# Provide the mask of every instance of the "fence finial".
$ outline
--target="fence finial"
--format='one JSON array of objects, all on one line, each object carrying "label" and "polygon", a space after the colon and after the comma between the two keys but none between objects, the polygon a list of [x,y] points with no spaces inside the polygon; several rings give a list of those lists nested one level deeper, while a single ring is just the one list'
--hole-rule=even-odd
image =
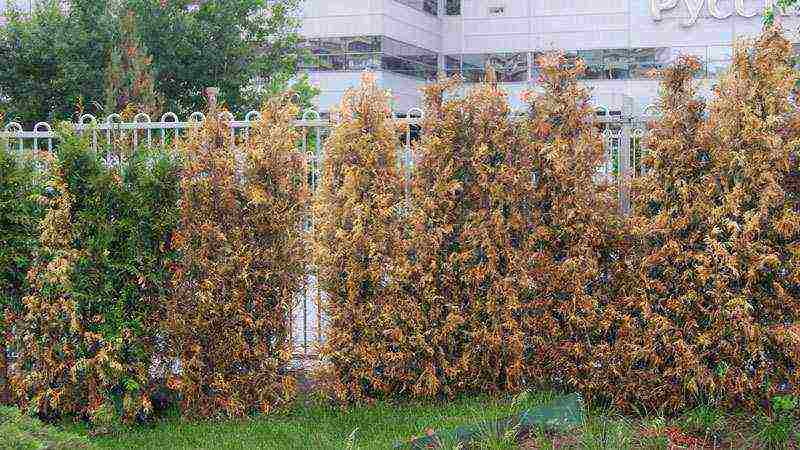
[{"label": "fence finial", "polygon": [[208,103],[209,111],[217,111],[217,97],[219,93],[219,88],[215,87],[207,87],[205,91],[206,93]]}]

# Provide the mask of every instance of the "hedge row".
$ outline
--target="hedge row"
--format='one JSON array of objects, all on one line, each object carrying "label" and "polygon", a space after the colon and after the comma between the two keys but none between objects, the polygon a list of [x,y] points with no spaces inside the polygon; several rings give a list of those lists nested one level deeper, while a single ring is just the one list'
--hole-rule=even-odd
[{"label": "hedge row", "polygon": [[343,98],[338,123],[327,142],[319,190],[311,201],[300,134],[290,124],[298,111],[286,95],[269,101],[248,139],[236,142],[213,110],[204,126],[180,142],[181,152],[131,147],[121,142],[95,153],[87,141],[64,130],[59,146],[40,173],[0,146],[1,288],[5,343],[16,355],[8,374],[16,401],[48,419],[71,413],[96,421],[141,419],[174,397],[188,416],[241,416],[254,411],[271,412],[294,396],[288,313],[308,273],[315,272],[324,295],[327,326],[318,380],[323,391],[342,404],[388,397],[451,397],[461,393],[514,391],[528,385],[577,390],[592,400],[672,412],[701,403],[755,407],[776,394],[800,395],[797,365],[800,360],[800,118],[790,44],[773,28],[751,45],[737,47],[731,70],[719,82],[708,106],[696,94],[692,76],[699,62],[685,57],[664,72],[661,99],[663,116],[652,125],[646,175],[633,184],[632,216],[617,216],[615,187],[595,175],[605,153],[587,90],[577,82],[585,67],[556,52],[541,59],[541,91],[524,93],[528,114],[512,120],[507,97],[492,76],[462,95],[460,80],[443,80],[425,88],[425,115],[410,182],[404,178],[397,154],[398,136],[404,134],[391,115],[390,98],[369,75]]},{"label": "hedge row", "polygon": [[731,69],[719,82],[707,107],[696,95],[693,77],[700,62],[685,57],[665,71],[661,90],[662,117],[650,126],[648,174],[635,182],[632,217],[617,216],[615,188],[598,179],[595,172],[603,157],[603,141],[594,122],[589,91],[576,81],[586,67],[555,53],[541,59],[540,91],[523,94],[529,110],[521,122],[511,122],[506,94],[490,79],[458,96],[456,79],[426,87],[426,114],[409,195],[403,195],[391,138],[397,131],[390,116],[388,97],[369,79],[342,99],[342,122],[333,132],[316,211],[322,218],[315,249],[332,322],[321,354],[329,365],[319,376],[333,399],[344,402],[386,397],[450,397],[463,392],[514,390],[527,384],[579,391],[593,401],[670,412],[705,403],[756,408],[778,394],[800,395],[800,158],[800,116],[797,103],[800,74],[793,66],[791,46],[778,29],[769,29],[754,43],[738,45]]},{"label": "hedge row", "polygon": [[15,401],[45,420],[74,415],[98,424],[144,419],[173,400],[179,401],[186,416],[239,416],[255,411],[268,412],[292,397],[293,383],[286,372],[290,357],[288,323],[283,319],[306,274],[304,225],[307,214],[303,155],[295,148],[299,135],[290,124],[298,110],[285,96],[269,101],[245,145],[231,141],[229,128],[213,119],[181,141],[179,152],[158,148],[132,148],[127,138],[95,151],[88,139],[62,128],[57,149],[51,154],[40,155],[36,171],[4,143],[0,147],[0,180],[2,240],[2,296],[4,344],[14,356],[10,367],[3,367],[3,387],[10,383]]}]

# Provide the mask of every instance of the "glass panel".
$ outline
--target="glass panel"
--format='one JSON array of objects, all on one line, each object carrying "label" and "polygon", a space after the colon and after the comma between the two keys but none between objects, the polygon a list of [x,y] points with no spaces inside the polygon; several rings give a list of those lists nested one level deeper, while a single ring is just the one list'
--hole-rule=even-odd
[{"label": "glass panel", "polygon": [[483,54],[466,54],[462,56],[463,71],[474,70],[483,71],[487,60],[487,56]]},{"label": "glass panel", "polygon": [[671,56],[671,48],[639,48],[631,50],[631,64],[630,68],[631,72],[630,76],[633,78],[649,78],[650,72],[654,70],[660,70],[666,67],[670,60]]},{"label": "glass panel", "polygon": [[603,51],[603,56],[604,64],[608,80],[609,79],[625,79],[629,78],[630,52],[628,49],[609,49]]},{"label": "glass panel", "polygon": [[347,54],[347,66],[348,70],[380,69],[380,64],[379,55],[375,54]]},{"label": "glass panel", "polygon": [[437,0],[395,0],[400,3],[420,11],[433,15],[438,15],[438,4]]},{"label": "glass panel", "polygon": [[446,0],[445,7],[445,15],[461,15],[461,0]]},{"label": "glass panel", "polygon": [[340,54],[345,52],[345,42],[340,38],[324,38],[320,39],[314,39],[310,40],[312,47],[313,53]]},{"label": "glass panel", "polygon": [[588,79],[605,79],[605,73],[603,65],[603,57],[602,50],[583,50],[575,53],[576,58],[582,59],[586,65],[586,71],[583,78]]},{"label": "glass panel", "polygon": [[445,67],[445,71],[447,76],[453,76],[460,73],[461,69],[460,65],[461,63],[461,55],[445,55],[444,60]]},{"label": "glass panel", "polygon": [[527,53],[500,53],[487,56],[489,62],[496,71],[498,82],[520,82],[527,81],[528,77],[528,68]]},{"label": "glass panel", "polygon": [[319,70],[325,71],[340,70],[344,70],[346,66],[345,59],[345,55],[319,55]]},{"label": "glass panel", "polygon": [[348,38],[347,49],[348,52],[357,53],[362,53],[381,52],[381,41],[379,37],[375,36],[365,36],[361,37]]}]

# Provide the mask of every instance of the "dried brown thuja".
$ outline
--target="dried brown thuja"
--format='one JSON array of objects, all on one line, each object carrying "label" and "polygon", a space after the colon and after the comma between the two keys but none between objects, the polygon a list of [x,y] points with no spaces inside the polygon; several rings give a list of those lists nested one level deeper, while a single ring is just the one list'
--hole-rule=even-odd
[{"label": "dried brown thuja", "polygon": [[173,239],[182,257],[174,269],[175,294],[170,305],[168,328],[181,366],[170,383],[180,392],[184,414],[195,416],[241,416],[254,411],[266,413],[292,399],[295,384],[287,371],[291,357],[289,314],[293,300],[304,282],[306,255],[304,224],[306,219],[308,194],[305,182],[305,158],[295,147],[301,136],[291,124],[298,110],[286,95],[267,102],[249,137],[237,145],[228,125],[209,115],[202,128],[192,133],[182,145],[186,163],[182,178],[181,221]]},{"label": "dried brown thuja", "polygon": [[489,67],[486,81],[470,89],[462,96],[451,95],[460,85],[459,80],[444,80],[425,87],[425,115],[421,140],[415,148],[416,159],[411,188],[409,217],[398,278],[402,281],[402,290],[393,319],[385,332],[394,339],[388,350],[386,375],[394,377],[396,392],[417,397],[453,396],[465,392],[494,392],[518,389],[523,375],[522,346],[523,337],[518,321],[520,286],[525,286],[530,184],[523,155],[524,148],[518,144],[506,93],[495,83],[493,70]]},{"label": "dried brown thuja", "polygon": [[319,285],[325,296],[324,310],[328,318],[326,341],[320,353],[327,364],[319,375],[330,395],[340,402],[358,401],[377,396],[393,389],[387,381],[392,376],[386,372],[393,339],[388,335],[397,306],[393,276],[402,220],[403,182],[397,156],[399,130],[391,114],[389,93],[377,87],[374,75],[366,72],[359,87],[347,91],[342,100],[340,110],[341,122],[335,126],[326,144],[326,155],[322,169],[322,177],[314,208],[314,261],[319,274]]},{"label": "dried brown thuja", "polygon": [[752,45],[738,44],[731,67],[716,86],[706,120],[699,119],[703,107],[694,99],[688,76],[697,63],[685,60],[668,71],[661,103],[665,114],[657,121],[649,145],[653,149],[652,174],[645,180],[636,199],[636,212],[645,218],[639,230],[645,247],[641,271],[645,294],[642,300],[643,341],[636,358],[639,397],[644,403],[666,405],[670,410],[700,402],[742,405],[753,408],[778,393],[798,393],[800,289],[800,205],[798,201],[798,151],[800,124],[794,92],[799,73],[792,67],[792,47],[777,28],[770,28]]},{"label": "dried brown thuja", "polygon": [[525,357],[529,382],[577,390],[591,397],[601,395],[614,384],[613,367],[619,355],[615,354],[616,340],[620,330],[621,314],[614,286],[618,274],[624,272],[620,219],[616,214],[615,189],[596,176],[605,156],[603,140],[594,121],[594,109],[590,103],[590,91],[576,81],[586,71],[583,61],[570,64],[563,53],[552,53],[541,57],[540,93],[528,92],[522,96],[530,108],[520,131],[532,185],[530,201],[532,228],[529,259],[529,285],[526,289],[521,317],[525,336]]}]

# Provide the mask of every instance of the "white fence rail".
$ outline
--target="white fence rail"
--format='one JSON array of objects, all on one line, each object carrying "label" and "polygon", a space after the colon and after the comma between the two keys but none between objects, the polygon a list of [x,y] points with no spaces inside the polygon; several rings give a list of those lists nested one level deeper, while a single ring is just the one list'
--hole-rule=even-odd
[{"label": "white fence rail", "polygon": [[[626,180],[643,173],[642,156],[645,151],[642,144],[646,132],[645,123],[652,115],[635,118],[610,115],[608,109],[600,107],[598,111],[597,126],[602,127],[607,158],[598,170],[599,176],[612,177],[620,181],[620,201],[623,212],[627,212],[629,205],[628,190]],[[131,137],[133,145],[178,145],[178,137],[192,128],[199,127],[205,119],[204,113],[194,112],[183,122],[173,113],[166,113],[157,121],[142,113],[135,116],[131,122],[123,122],[119,114],[112,114],[100,123],[95,116],[87,114],[81,116],[78,122],[70,125],[80,134],[90,133],[94,148],[104,144],[111,144],[116,133],[126,133]],[[309,273],[305,287],[298,297],[297,306],[291,313],[294,353],[298,361],[307,361],[316,357],[316,349],[324,340],[324,316],[321,305],[324,300],[324,293],[319,289],[315,275]],[[302,141],[303,150],[309,154],[309,177],[312,189],[316,188],[321,163],[324,158],[324,136],[336,123],[320,117],[319,112],[309,109],[294,124],[302,129],[305,137]],[[0,132],[0,142],[5,141],[8,146],[22,151],[43,150],[52,151],[57,143],[58,135],[53,126],[45,122],[36,123],[30,131],[25,131],[20,123],[10,122]],[[412,153],[412,141],[417,132],[424,113],[419,108],[414,108],[406,113],[404,118],[397,119],[400,124],[406,125],[404,135],[399,137],[398,155],[407,178],[411,175]],[[251,111],[241,120],[236,120],[234,116],[227,112],[220,113],[219,118],[227,123],[233,135],[247,137],[250,129],[262,116],[258,111]],[[652,107],[647,107],[644,112],[653,113]]]}]

